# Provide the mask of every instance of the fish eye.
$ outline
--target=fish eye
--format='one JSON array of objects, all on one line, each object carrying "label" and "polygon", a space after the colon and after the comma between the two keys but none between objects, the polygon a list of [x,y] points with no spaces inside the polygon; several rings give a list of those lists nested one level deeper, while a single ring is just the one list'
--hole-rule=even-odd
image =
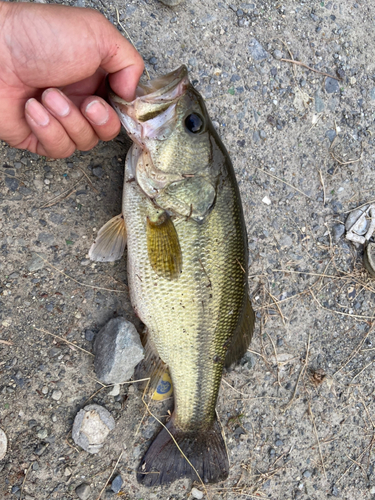
[{"label": "fish eye", "polygon": [[203,130],[204,126],[204,122],[202,117],[195,113],[191,113],[193,114],[188,115],[185,120],[185,126],[188,131],[195,134],[199,133]]}]

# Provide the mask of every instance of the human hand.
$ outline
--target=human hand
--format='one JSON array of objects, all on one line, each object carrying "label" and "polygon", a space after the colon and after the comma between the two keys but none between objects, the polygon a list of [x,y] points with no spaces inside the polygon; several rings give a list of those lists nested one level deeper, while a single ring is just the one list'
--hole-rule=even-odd
[{"label": "human hand", "polygon": [[113,139],[119,132],[121,125],[116,113],[100,95],[105,96],[104,79],[108,72],[111,88],[125,100],[132,100],[135,95],[135,90],[144,67],[142,58],[133,47],[104,16],[94,10],[62,6],[19,3],[7,3],[0,1],[0,138],[11,146],[54,158],[68,157],[76,150],[88,150],[94,147],[100,139],[106,141]]}]

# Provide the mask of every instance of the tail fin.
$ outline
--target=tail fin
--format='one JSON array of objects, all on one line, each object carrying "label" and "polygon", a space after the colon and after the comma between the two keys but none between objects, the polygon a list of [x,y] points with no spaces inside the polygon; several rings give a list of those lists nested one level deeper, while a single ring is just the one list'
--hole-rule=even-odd
[{"label": "tail fin", "polygon": [[[218,421],[216,419],[210,429],[196,433],[180,431],[174,424],[174,413],[171,419],[155,438],[142,460],[137,472],[137,481],[148,487],[172,482],[183,477],[187,477],[193,480],[199,480],[198,475],[206,483],[212,483],[227,479],[229,468],[228,457]],[[171,434],[186,457],[182,455],[171,436]],[[190,461],[197,472],[197,474],[186,459]]]}]

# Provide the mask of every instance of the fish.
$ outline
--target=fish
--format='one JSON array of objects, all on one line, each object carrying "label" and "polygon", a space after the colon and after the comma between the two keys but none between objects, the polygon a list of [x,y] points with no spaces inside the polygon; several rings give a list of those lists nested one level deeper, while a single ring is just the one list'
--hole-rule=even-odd
[{"label": "fish", "polygon": [[128,281],[132,306],[146,328],[146,359],[152,360],[153,380],[159,380],[160,370],[167,369],[173,385],[174,409],[169,420],[156,436],[143,457],[137,471],[137,481],[148,487],[169,483],[183,477],[214,483],[225,479],[229,472],[229,463],[224,439],[215,409],[224,368],[241,359],[248,348],[253,333],[255,317],[248,294],[248,250],[247,235],[239,189],[229,155],[211,122],[203,98],[190,82],[187,69],[184,65],[168,74],[138,85],[135,100],[127,102],[109,90],[109,98],[133,144],[126,156],[122,212],[103,226],[89,252],[91,260],[112,261],[121,258],[126,244]]}]

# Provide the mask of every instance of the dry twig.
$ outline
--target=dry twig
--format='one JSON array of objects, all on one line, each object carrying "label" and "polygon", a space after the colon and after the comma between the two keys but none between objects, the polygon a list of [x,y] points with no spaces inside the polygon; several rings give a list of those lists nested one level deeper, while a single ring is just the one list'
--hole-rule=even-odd
[{"label": "dry twig", "polygon": [[332,78],[336,80],[340,80],[340,78],[324,72],[322,72],[311,67],[299,61],[293,60],[295,59],[289,59],[281,58],[280,61],[285,62],[287,62],[301,66],[311,71],[322,75],[328,77]]},{"label": "dry twig", "polygon": [[123,454],[123,451],[121,451],[120,455],[108,478],[98,497],[97,496],[97,500],[100,500],[101,497],[110,480],[120,461]]}]

